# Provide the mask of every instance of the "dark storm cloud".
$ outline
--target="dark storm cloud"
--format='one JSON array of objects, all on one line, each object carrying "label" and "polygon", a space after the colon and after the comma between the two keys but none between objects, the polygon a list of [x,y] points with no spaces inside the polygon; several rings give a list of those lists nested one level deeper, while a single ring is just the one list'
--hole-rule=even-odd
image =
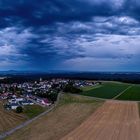
[{"label": "dark storm cloud", "polygon": [[[140,2],[137,0],[108,0],[110,1],[102,0],[98,1],[98,0],[50,0],[20,0],[16,1],[6,0],[1,0],[0,3],[0,16],[3,21],[7,26],[12,24],[11,22],[15,23],[23,23],[26,25],[32,26],[39,25],[46,25],[51,24],[56,22],[60,22],[81,21],[89,21],[91,20],[93,16],[99,16],[106,17],[120,15],[125,15],[134,17],[137,19],[139,19],[140,6]],[[6,22],[8,21],[12,21],[10,22]]]},{"label": "dark storm cloud", "polygon": [[[138,62],[139,54],[139,46],[138,42],[140,33],[140,2],[137,0],[77,0],[14,0],[16,1],[9,0],[0,0],[0,39],[1,37],[0,46],[0,66],[10,67],[11,68],[15,61],[17,65],[25,67],[30,66],[33,68],[55,68],[65,67],[66,64],[74,64],[76,65],[83,62],[84,63],[93,61],[95,63],[104,64],[107,60],[109,67],[116,63],[112,62],[116,60],[119,66],[119,59],[123,59],[120,65],[122,65],[122,62],[129,64],[131,60]],[[133,46],[133,49],[130,47]],[[103,61],[104,63],[100,63]]]},{"label": "dark storm cloud", "polygon": [[[118,27],[122,25],[122,23],[114,23],[114,21],[110,18],[116,16],[114,17],[127,16],[139,20],[139,13],[140,5],[138,0],[129,0],[131,1],[123,0],[109,0],[108,2],[105,0],[68,0],[40,0],[42,1],[36,0],[21,0],[17,1],[5,0],[1,0],[0,3],[0,27],[2,28],[12,26],[24,26],[25,28],[30,27],[34,27],[35,31],[42,26],[46,26],[49,28],[55,28],[52,24],[59,23],[64,23],[66,24],[70,22],[76,22],[74,21],[85,22],[89,22],[91,21],[98,24],[98,25],[102,24],[100,28],[106,29],[102,32],[104,33],[113,33],[118,31],[119,34]],[[107,19],[102,21],[94,21],[93,18],[96,17],[103,17]],[[107,20],[112,20],[111,23],[115,25],[111,28],[104,24],[108,21]],[[120,31],[120,34],[125,34],[126,29],[127,27],[123,30],[125,31]],[[138,25],[132,24],[130,24],[129,27],[133,27]],[[80,33],[83,30],[79,30]]]},{"label": "dark storm cloud", "polygon": [[[1,20],[2,18],[5,24],[9,19],[15,23],[15,20],[21,22],[21,20],[24,24],[32,26],[38,25],[42,25],[51,24],[56,22],[60,22],[79,21],[89,21],[94,16],[110,16],[118,14],[118,12],[115,7],[112,7],[111,3],[106,2],[101,0],[100,4],[98,1],[94,0],[90,1],[82,0],[55,0],[41,0],[43,1],[35,0],[21,0],[17,1],[5,0],[1,0],[0,7],[0,14]],[[6,24],[10,24],[12,23],[8,23]]]}]

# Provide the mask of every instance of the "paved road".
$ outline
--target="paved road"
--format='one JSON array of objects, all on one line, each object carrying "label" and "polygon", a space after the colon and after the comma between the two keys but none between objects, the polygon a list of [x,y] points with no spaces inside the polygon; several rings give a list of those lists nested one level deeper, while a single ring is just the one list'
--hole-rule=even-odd
[{"label": "paved road", "polygon": [[55,108],[58,104],[60,99],[61,93],[59,93],[57,99],[56,103],[55,104],[51,106],[52,107],[39,115],[35,117],[34,118],[27,121],[12,129],[6,132],[1,134],[0,137],[0,139],[4,139],[6,137],[10,135],[16,131],[26,126],[34,121],[39,118],[42,117],[42,116],[47,114]]}]

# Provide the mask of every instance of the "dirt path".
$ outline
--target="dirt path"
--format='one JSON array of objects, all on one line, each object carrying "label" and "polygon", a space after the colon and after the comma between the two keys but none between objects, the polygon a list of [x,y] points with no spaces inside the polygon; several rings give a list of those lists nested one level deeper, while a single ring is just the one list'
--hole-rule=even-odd
[{"label": "dirt path", "polygon": [[140,140],[140,121],[139,116],[137,103],[116,101],[108,101],[94,113],[83,123],[77,128],[63,138],[62,140]]}]

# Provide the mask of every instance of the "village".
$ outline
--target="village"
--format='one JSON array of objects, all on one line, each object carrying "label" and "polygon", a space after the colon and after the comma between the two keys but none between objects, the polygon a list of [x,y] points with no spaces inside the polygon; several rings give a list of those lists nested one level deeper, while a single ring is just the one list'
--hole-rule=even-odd
[{"label": "village", "polygon": [[75,80],[63,79],[59,79],[43,80],[41,77],[38,81],[30,82],[19,83],[5,84],[0,83],[0,101],[1,99],[4,103],[3,102],[3,107],[8,110],[15,110],[19,107],[23,107],[27,105],[32,105],[36,104],[42,106],[42,107],[51,106],[57,100],[57,96],[59,92],[63,92],[64,91],[62,90],[67,91],[63,89],[65,89],[66,85],[70,85],[68,84],[73,83],[73,86],[77,88],[80,88],[86,86],[92,86],[98,84],[98,82],[92,82],[84,80]]}]

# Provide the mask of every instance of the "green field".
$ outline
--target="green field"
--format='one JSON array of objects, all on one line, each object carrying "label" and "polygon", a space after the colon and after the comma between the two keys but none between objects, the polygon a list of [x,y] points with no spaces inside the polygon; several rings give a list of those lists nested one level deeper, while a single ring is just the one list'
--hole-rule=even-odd
[{"label": "green field", "polygon": [[140,85],[132,85],[132,87],[127,90],[116,99],[120,100],[129,100],[136,101],[140,101]]},{"label": "green field", "polygon": [[96,88],[99,88],[103,85],[97,85],[93,86],[88,86],[80,88],[84,91],[87,91],[92,90]]},{"label": "green field", "polygon": [[42,107],[38,105],[27,105],[29,106],[25,106],[24,111],[23,113],[27,115],[25,116],[28,116],[28,118],[32,118],[40,114],[45,111],[45,108]]},{"label": "green field", "polygon": [[105,82],[104,84],[103,82],[101,86],[96,88],[94,86],[92,90],[90,87],[90,90],[87,90],[87,89],[85,86],[86,90],[82,90],[84,91],[80,94],[83,95],[90,96],[99,98],[110,99],[114,98],[116,96],[122,92],[130,86],[131,85],[123,83],[115,82]]}]

